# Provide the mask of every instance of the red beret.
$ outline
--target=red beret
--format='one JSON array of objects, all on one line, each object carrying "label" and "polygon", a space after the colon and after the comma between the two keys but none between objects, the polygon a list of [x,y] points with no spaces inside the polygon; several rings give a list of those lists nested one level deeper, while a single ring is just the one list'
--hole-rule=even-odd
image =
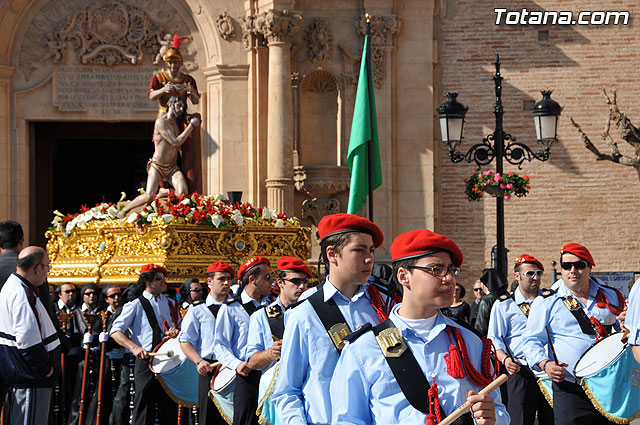
[{"label": "red beret", "polygon": [[278,271],[285,272],[289,272],[293,271],[298,272],[302,272],[306,274],[310,277],[312,277],[311,271],[305,263],[301,260],[297,258],[289,256],[283,256],[278,259],[277,265]]},{"label": "red beret", "polygon": [[463,255],[460,249],[452,240],[445,236],[426,230],[415,230],[398,235],[391,244],[391,254],[393,262],[408,259],[420,257],[440,251],[448,251],[455,266],[460,267],[463,262]]},{"label": "red beret", "polygon": [[141,267],[141,273],[150,272],[162,272],[166,277],[168,274],[167,270],[163,267],[159,265],[153,264],[148,264]]},{"label": "red beret", "polygon": [[519,264],[528,263],[537,265],[541,270],[544,270],[544,267],[541,262],[534,257],[530,255],[526,254],[522,254],[522,255],[516,258],[514,266]]},{"label": "red beret", "polygon": [[224,272],[229,273],[232,277],[236,274],[234,270],[231,266],[224,262],[220,261],[212,263],[208,266],[207,270],[207,274],[209,274],[213,272]]},{"label": "red beret", "polygon": [[260,256],[255,256],[245,261],[240,267],[237,274],[237,278],[241,281],[245,273],[252,268],[260,264],[265,264],[270,267],[270,263],[268,259]]},{"label": "red beret", "polygon": [[383,242],[384,238],[382,231],[374,223],[367,219],[356,215],[343,213],[338,213],[323,217],[318,224],[318,232],[320,236],[321,242],[328,237],[341,234],[353,232],[360,232],[370,234],[372,237],[374,245],[377,249]]},{"label": "red beret", "polygon": [[592,267],[596,265],[590,253],[587,248],[579,244],[575,243],[567,243],[561,250],[561,256],[565,253],[569,253],[574,255],[588,262]]}]

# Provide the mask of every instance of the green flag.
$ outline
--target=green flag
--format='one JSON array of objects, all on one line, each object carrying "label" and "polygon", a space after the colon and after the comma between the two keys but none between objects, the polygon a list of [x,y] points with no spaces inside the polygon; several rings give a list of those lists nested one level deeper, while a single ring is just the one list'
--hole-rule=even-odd
[{"label": "green flag", "polygon": [[[358,84],[348,151],[348,163],[351,175],[349,198],[347,213],[354,214],[365,204],[367,195],[382,184],[382,172],[381,167],[374,91],[372,73],[370,67],[369,50],[368,46],[369,38],[368,35],[365,39],[365,45],[362,57]],[[369,186],[369,172],[372,176],[370,188]],[[369,161],[369,147],[371,151],[371,161]]]}]

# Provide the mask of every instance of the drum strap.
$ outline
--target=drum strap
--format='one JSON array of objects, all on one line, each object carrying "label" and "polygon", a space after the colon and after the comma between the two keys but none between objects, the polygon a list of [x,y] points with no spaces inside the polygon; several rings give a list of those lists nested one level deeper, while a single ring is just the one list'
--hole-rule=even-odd
[{"label": "drum strap", "polygon": [[582,308],[581,304],[574,298],[570,296],[561,297],[565,305],[577,320],[582,332],[587,335],[595,335],[595,331],[591,322],[591,321]]},{"label": "drum strap", "polygon": [[[386,355],[384,356],[403,394],[412,407],[421,412],[428,415],[438,409],[438,417],[445,418],[438,400],[433,397],[429,397],[429,393],[432,388],[429,384],[416,359],[410,349],[405,344],[405,348],[398,357]],[[373,327],[373,331],[376,338],[386,329],[396,328],[394,324],[389,318],[378,325]],[[453,423],[459,425],[473,424],[470,414],[468,412]]]},{"label": "drum strap", "polygon": [[319,288],[316,293],[310,296],[308,299],[329,335],[337,351],[340,353],[344,345],[343,338],[351,333],[345,319],[334,300],[332,298],[325,302],[323,289]]},{"label": "drum strap", "polygon": [[162,340],[162,336],[163,334],[160,328],[158,323],[157,318],[150,303],[142,294],[138,299],[139,299],[153,332],[152,341],[152,348],[157,346]]},{"label": "drum strap", "polygon": [[271,332],[273,337],[280,339],[284,338],[283,337],[284,329],[284,315],[279,305],[274,305],[266,308],[265,311]]}]

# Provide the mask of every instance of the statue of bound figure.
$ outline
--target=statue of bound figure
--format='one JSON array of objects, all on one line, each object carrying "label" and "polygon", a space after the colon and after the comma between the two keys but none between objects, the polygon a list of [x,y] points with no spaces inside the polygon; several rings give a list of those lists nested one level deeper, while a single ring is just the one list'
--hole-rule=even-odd
[{"label": "statue of bound figure", "polygon": [[[155,149],[153,156],[147,164],[147,176],[146,191],[127,204],[117,216],[124,217],[135,208],[151,203],[154,196],[158,191],[162,182],[169,181],[177,194],[183,195],[188,193],[188,187],[184,174],[177,165],[178,153],[181,148],[195,129],[196,131],[200,124],[200,120],[197,116],[188,117],[186,113],[186,101],[182,96],[174,95],[166,102],[166,112],[160,114],[156,120],[154,126],[153,141]],[[189,124],[185,126],[187,119]]]},{"label": "statue of bound figure", "polygon": [[[181,43],[185,40],[189,40],[189,37],[181,37],[175,34],[171,46],[162,46],[161,52],[166,68],[154,74],[151,80],[149,88],[149,99],[158,101],[158,117],[167,110],[167,102],[173,96],[179,96],[183,98],[186,104],[188,98],[194,106],[199,103],[200,97],[195,79],[181,70],[183,63],[183,57],[180,51]],[[187,182],[188,189],[187,193],[197,192],[202,193],[201,180],[201,148],[200,131],[192,133],[191,137],[184,144],[181,149],[181,167]],[[192,115],[201,118],[197,114]]]},{"label": "statue of bound figure", "polygon": [[[154,195],[166,196],[168,191],[165,187],[166,181],[172,186],[176,194],[183,195],[195,192],[201,193],[201,149],[199,128],[201,119],[199,114],[187,114],[187,98],[194,104],[198,104],[200,98],[195,79],[181,70],[183,59],[180,49],[180,43],[190,37],[180,37],[176,34],[170,47],[167,42],[162,42],[161,54],[166,66],[165,69],[154,74],[149,87],[149,99],[158,101],[158,113],[154,127],[153,139],[155,151],[147,166],[147,174],[146,191],[127,204],[118,215],[124,217],[137,207],[144,206],[152,202]],[[181,169],[178,165],[178,155],[181,155]]]}]

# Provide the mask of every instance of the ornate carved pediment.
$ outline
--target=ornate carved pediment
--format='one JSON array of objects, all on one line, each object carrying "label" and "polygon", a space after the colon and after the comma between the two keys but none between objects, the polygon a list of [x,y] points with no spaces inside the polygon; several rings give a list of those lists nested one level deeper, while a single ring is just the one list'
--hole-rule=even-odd
[{"label": "ornate carved pediment", "polygon": [[216,23],[216,28],[219,35],[225,40],[235,37],[235,27],[232,19],[230,15],[226,12],[217,16]]},{"label": "ornate carved pediment", "polygon": [[331,58],[331,51],[333,39],[333,36],[328,26],[327,21],[321,18],[315,18],[310,26],[306,29],[305,39],[308,43],[309,51],[309,56],[313,63],[320,64]]},{"label": "ornate carved pediment", "polygon": [[320,93],[334,92],[339,91],[339,84],[336,78],[328,72],[323,70],[316,70],[303,77],[302,84],[302,90],[305,91]]},{"label": "ornate carved pediment", "polygon": [[52,61],[56,64],[62,63],[69,49],[73,49],[78,55],[82,64],[104,64],[110,66],[124,64],[136,64],[141,63],[144,57],[143,50],[157,51],[157,45],[161,39],[161,30],[142,9],[120,2],[105,1],[91,4],[76,12],[54,31],[47,34],[47,44],[50,49],[41,62]]},{"label": "ornate carved pediment", "polygon": [[[371,59],[373,76],[374,82],[377,88],[381,87],[385,77],[384,72],[384,47],[393,47],[393,36],[400,30],[400,22],[395,15],[384,15],[382,16],[373,16],[370,23],[371,45]],[[366,21],[363,16],[357,20],[356,27],[359,35],[366,35]]]},{"label": "ornate carved pediment", "polygon": [[313,198],[327,198],[333,195],[346,190],[349,188],[350,181],[349,168],[344,166],[319,165],[321,166],[298,166],[294,167],[294,176],[295,186],[298,191],[303,192]]}]

